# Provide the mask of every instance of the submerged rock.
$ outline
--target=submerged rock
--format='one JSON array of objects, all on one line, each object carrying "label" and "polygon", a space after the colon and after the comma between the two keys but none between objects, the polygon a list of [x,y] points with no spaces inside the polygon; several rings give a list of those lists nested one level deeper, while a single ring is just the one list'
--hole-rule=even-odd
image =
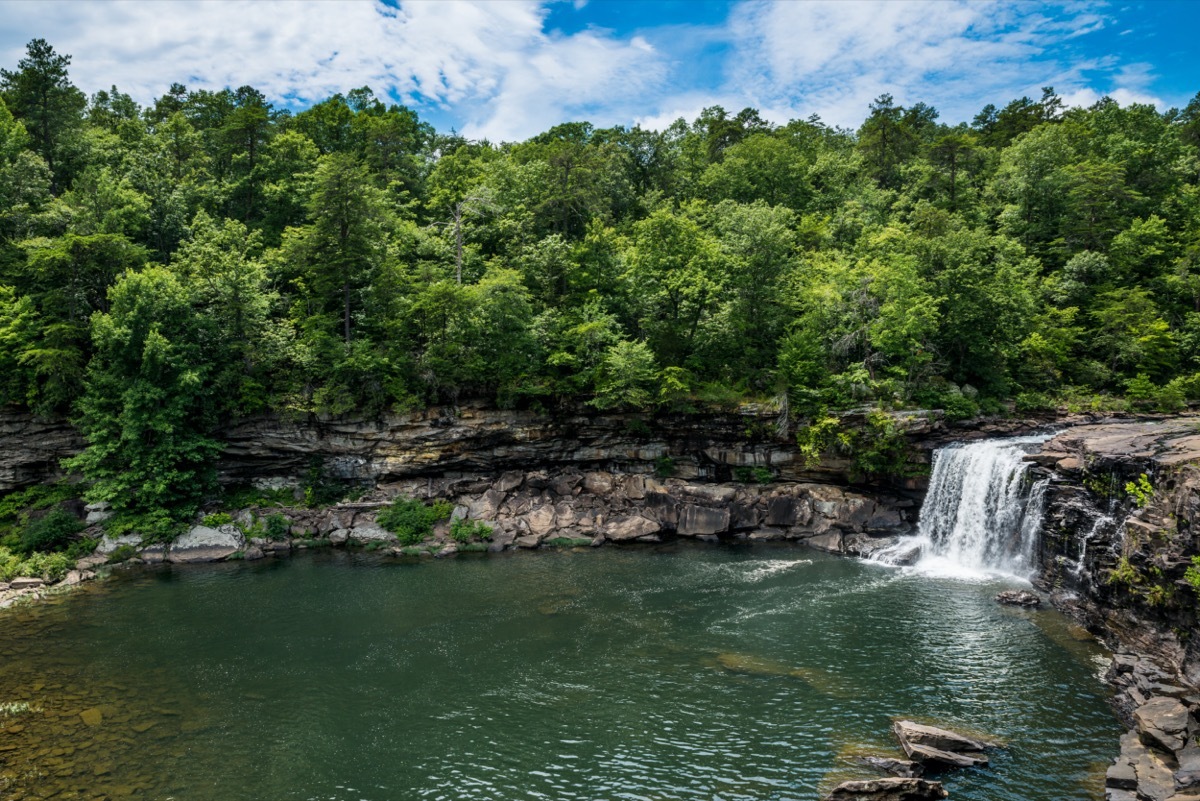
[{"label": "submerged rock", "polygon": [[903,778],[898,777],[861,781],[850,781],[841,783],[826,797],[826,801],[939,801],[948,795],[940,783],[917,778]]}]

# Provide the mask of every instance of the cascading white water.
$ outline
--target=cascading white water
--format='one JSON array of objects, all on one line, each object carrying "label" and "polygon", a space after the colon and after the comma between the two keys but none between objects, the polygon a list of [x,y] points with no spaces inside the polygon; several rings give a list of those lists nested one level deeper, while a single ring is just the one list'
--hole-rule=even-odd
[{"label": "cascading white water", "polygon": [[917,534],[875,554],[871,559],[890,564],[914,563],[921,571],[955,575],[973,576],[1000,573],[1027,577],[1034,569],[1034,551],[1041,522],[1046,481],[1030,482],[1027,475],[1030,464],[1022,458],[1033,446],[1047,440],[1047,435],[981,441],[945,447],[935,452],[929,489],[920,516]]}]

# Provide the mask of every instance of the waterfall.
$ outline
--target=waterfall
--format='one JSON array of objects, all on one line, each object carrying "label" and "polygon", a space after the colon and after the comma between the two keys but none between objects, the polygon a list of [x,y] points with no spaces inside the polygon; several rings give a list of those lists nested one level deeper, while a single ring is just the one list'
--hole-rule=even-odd
[{"label": "waterfall", "polygon": [[997,574],[1028,576],[1034,571],[1037,538],[1040,528],[1047,480],[1030,482],[1025,454],[1049,436],[1031,436],[990,440],[949,446],[935,451],[929,489],[919,517],[918,533],[876,553],[872,560],[890,564],[914,564],[920,571],[962,576]]}]

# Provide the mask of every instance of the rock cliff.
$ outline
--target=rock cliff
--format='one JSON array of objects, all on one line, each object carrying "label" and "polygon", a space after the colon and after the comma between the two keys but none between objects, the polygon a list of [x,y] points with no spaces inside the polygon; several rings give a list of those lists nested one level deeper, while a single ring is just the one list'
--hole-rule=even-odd
[{"label": "rock cliff", "polygon": [[1183,672],[1192,683],[1200,683],[1200,639],[1191,636],[1197,629],[1197,592],[1185,577],[1200,546],[1200,416],[1183,416],[1162,420],[1126,421],[1074,427],[1045,443],[1040,453],[1029,456],[1051,475],[1042,534],[1039,583],[1080,616],[1094,630],[1108,632],[1129,647],[1163,660]]}]

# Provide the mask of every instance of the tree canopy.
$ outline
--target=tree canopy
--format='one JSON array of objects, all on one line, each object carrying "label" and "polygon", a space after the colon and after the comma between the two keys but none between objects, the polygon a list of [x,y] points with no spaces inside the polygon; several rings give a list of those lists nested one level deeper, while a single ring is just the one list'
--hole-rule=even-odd
[{"label": "tree canopy", "polygon": [[115,87],[87,98],[70,82],[70,59],[39,38],[0,82],[0,402],[79,419],[90,448],[77,463],[108,496],[139,504],[191,502],[162,483],[200,485],[222,423],[262,411],[372,415],[473,398],[508,406],[674,409],[740,399],[775,399],[799,415],[863,405],[945,408],[959,415],[1068,403],[1118,403],[1129,387],[1169,408],[1200,393],[1200,94],[1181,111],[1102,99],[1089,108],[1066,108],[1053,90],[984,109],[968,124],[947,122],[927,104],[903,105],[886,93],[870,104],[858,131],[832,127],[815,117],[775,126],[752,108],[733,113],[717,106],[659,131],[567,121],[524,142],[492,143],[437,132],[414,111],[358,87],[292,114],[250,86],[214,91],[176,85],[145,109]]}]

